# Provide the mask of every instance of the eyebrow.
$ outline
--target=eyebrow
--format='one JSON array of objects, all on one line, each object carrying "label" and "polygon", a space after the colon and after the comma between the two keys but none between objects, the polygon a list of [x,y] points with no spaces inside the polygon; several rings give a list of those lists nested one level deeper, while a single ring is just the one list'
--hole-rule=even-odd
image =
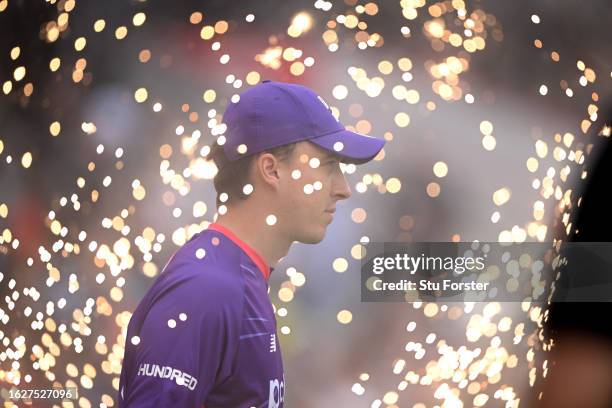
[{"label": "eyebrow", "polygon": [[339,160],[340,162],[341,158],[340,156],[329,152],[325,152],[321,158],[320,156],[320,160],[323,162]]}]

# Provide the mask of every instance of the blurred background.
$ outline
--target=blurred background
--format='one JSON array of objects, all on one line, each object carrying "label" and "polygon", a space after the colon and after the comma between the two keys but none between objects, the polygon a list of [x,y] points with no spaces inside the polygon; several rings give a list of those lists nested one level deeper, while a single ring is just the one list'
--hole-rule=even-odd
[{"label": "blurred background", "polygon": [[[469,241],[549,242],[572,239],[581,200],[603,203],[607,170],[597,170],[600,182],[589,183],[597,163],[604,162],[609,137],[611,72],[609,4],[603,0],[590,2],[568,1],[446,1],[404,0],[396,2],[321,1],[195,2],[108,1],[104,2],[0,0],[0,393],[5,401],[9,387],[78,386],[80,407],[115,407],[125,332],[132,311],[174,251],[215,216],[214,166],[202,159],[224,128],[221,115],[232,97],[264,79],[301,83],[319,92],[347,128],[388,140],[384,151],[369,165],[344,167],[354,195],[342,203],[324,241],[315,246],[296,244],[272,273],[270,284],[284,359],[287,407],[357,407],[568,406],[611,406],[610,342],[604,321],[608,305],[566,303],[554,313],[545,297],[514,303],[361,303],[359,283],[360,254],[368,242]],[[590,224],[582,218],[582,231],[608,231],[606,205],[589,210]],[[611,241],[606,233],[584,239]],[[594,387],[576,386],[577,378]]]}]

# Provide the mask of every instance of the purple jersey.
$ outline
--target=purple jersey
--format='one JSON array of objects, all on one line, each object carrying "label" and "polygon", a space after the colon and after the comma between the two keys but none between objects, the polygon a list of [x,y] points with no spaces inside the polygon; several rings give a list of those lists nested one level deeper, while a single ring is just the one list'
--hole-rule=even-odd
[{"label": "purple jersey", "polygon": [[245,408],[274,408],[283,407],[285,385],[280,347],[276,332],[276,319],[268,294],[268,279],[271,269],[262,257],[230,231],[217,224],[211,224],[209,228],[197,234],[176,252],[137,307],[128,325],[125,352],[119,386],[119,408],[172,407],[215,408],[220,407]]}]

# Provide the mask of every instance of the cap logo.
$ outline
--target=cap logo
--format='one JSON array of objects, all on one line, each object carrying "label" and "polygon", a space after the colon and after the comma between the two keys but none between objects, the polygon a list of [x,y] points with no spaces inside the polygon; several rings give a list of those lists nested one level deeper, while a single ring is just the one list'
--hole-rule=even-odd
[{"label": "cap logo", "polygon": [[329,106],[321,96],[317,95],[317,96],[320,101],[325,107],[328,110],[330,110],[330,107]]},{"label": "cap logo", "polygon": [[317,95],[317,97],[319,100],[332,115],[337,122],[339,122],[339,119],[334,115],[332,110],[331,110],[329,106],[321,96]]}]

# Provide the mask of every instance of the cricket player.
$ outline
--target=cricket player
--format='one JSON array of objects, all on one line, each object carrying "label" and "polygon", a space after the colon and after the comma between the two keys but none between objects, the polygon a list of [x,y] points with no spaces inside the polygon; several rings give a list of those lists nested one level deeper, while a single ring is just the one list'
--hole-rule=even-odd
[{"label": "cricket player", "polygon": [[215,222],[193,237],[175,253],[135,310],[128,327],[118,398],[120,408],[170,407],[215,408],[283,407],[286,386],[274,312],[268,294],[268,280],[274,266],[288,251],[293,242],[314,244],[322,240],[335,212],[337,201],[349,198],[351,191],[340,166],[340,162],[361,164],[373,159],[384,146],[383,140],[349,131],[335,118],[327,104],[309,88],[299,85],[265,80],[241,94],[238,101],[230,103],[222,117],[227,131],[217,139],[209,156],[218,168],[214,183],[217,194],[217,213]]}]

